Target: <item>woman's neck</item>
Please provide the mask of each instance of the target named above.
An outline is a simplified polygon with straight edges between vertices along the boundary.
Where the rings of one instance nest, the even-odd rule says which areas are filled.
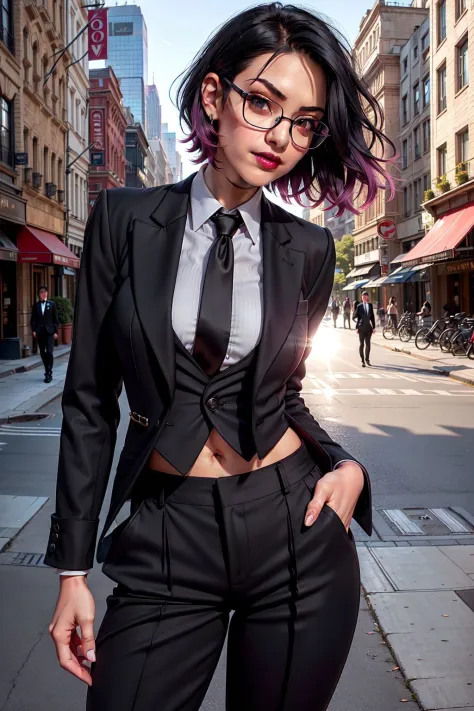
[[[217,170],[208,164],[204,172],[204,179],[207,186],[210,191],[223,207],[231,210],[245,203],[253,197],[260,188],[246,184],[240,177],[236,175],[230,179],[227,175],[228,171],[224,168]]]

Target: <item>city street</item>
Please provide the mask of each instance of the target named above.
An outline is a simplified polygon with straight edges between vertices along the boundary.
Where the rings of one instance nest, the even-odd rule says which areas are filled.
[[[334,328],[327,322],[319,329],[308,364],[308,376],[304,383],[304,399],[322,425],[368,468],[372,478],[375,531],[370,540],[354,522],[352,529],[357,542],[364,587],[383,630],[389,634],[387,645],[375,623],[363,593],[355,643],[329,711],[386,711],[419,708],[388,648],[400,649],[401,665],[407,678],[424,680],[412,686],[423,699],[446,696],[444,706],[423,704],[423,708],[473,708],[471,687],[459,662],[456,679],[466,701],[448,704],[451,697],[452,674],[438,667],[433,675],[418,662],[417,673],[411,673],[404,641],[420,661],[438,644],[428,636],[438,622],[425,629],[424,608],[431,608],[453,634],[442,634],[446,659],[460,652],[472,670],[472,645],[466,633],[474,627],[472,611],[452,589],[466,595],[474,589],[474,563],[468,569],[459,557],[457,565],[445,554],[448,548],[474,557],[469,520],[462,515],[474,517],[474,483],[472,475],[472,453],[474,449],[474,389],[434,372],[428,363],[373,345],[370,368],[360,368],[357,334]],[[59,668],[47,630],[56,598],[57,582],[54,570],[41,565],[41,556],[23,558],[12,554],[44,553],[48,534],[50,513],[54,510],[54,489],[61,417],[58,399],[40,409],[51,416],[44,420],[0,425],[0,466],[2,473],[0,497],[47,497],[46,501],[0,557],[0,587],[4,658],[0,674],[0,711],[80,709],[84,709],[85,686]],[[430,581],[411,587],[406,585],[406,570],[396,556],[411,554],[419,557],[420,579],[441,569],[436,561],[443,556],[451,565],[444,582]],[[224,654],[202,707],[204,711],[220,711],[224,709],[225,663]],[[97,565],[88,578],[97,603],[96,628],[105,610],[104,599],[113,586]],[[8,377],[35,379],[43,380],[40,367],[33,371]],[[128,418],[125,399],[118,441],[122,442]],[[411,622],[402,617],[409,606],[418,611]],[[438,595],[448,595],[443,602],[438,616]],[[425,603],[427,593],[433,596],[431,605]],[[425,566],[423,555],[435,562]],[[403,596],[412,596],[409,605]]]

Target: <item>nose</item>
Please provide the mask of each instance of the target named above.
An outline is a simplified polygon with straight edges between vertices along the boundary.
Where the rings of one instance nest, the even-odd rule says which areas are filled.
[[[291,142],[290,129],[291,124],[283,118],[278,125],[266,132],[266,138],[268,142],[280,148],[284,148]]]

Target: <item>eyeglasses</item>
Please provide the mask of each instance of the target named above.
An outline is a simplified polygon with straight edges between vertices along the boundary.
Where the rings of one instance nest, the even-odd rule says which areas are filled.
[[[266,131],[276,127],[284,120],[290,121],[290,136],[293,142],[297,147],[308,150],[313,150],[319,147],[329,135],[329,130],[325,123],[311,116],[302,116],[292,119],[283,115],[283,107],[276,102],[258,93],[246,92],[225,77],[224,79],[243,99],[243,118],[251,126]]]

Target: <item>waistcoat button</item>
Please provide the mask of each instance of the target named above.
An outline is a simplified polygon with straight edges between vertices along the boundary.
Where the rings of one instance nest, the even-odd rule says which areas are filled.
[[[212,397],[207,401],[207,405],[210,410],[214,412],[215,411],[218,409],[218,402],[216,398]]]

